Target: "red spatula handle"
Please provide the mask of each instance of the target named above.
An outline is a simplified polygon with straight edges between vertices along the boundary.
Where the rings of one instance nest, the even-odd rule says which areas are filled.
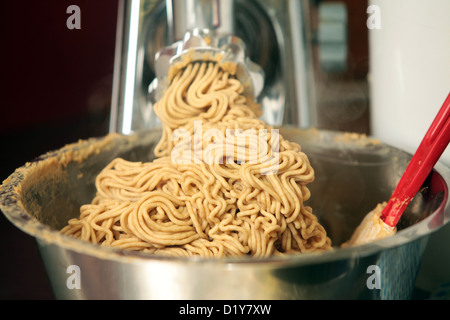
[[[425,180],[448,145],[450,138],[450,93],[446,99],[427,132],[417,150],[413,156],[404,173],[392,195],[382,213],[382,220],[390,226],[395,227],[405,209],[417,193],[423,184]]]

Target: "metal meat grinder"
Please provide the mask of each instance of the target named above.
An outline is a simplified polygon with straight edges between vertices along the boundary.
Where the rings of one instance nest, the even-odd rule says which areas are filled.
[[[151,107],[164,87],[164,79],[171,64],[190,48],[199,53],[205,51],[225,54],[229,60],[237,63],[240,68],[240,81],[249,81],[252,93],[260,104],[263,111],[262,119],[267,123],[276,126],[288,124],[297,125],[308,125],[309,120],[308,93],[308,51],[305,46],[304,36],[308,9],[308,1],[245,0],[120,0],[119,8],[110,132],[129,134],[140,130],[158,126],[159,122]]]

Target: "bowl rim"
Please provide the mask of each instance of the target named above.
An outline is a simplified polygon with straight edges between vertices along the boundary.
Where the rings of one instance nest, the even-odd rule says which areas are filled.
[[[126,250],[98,245],[62,234],[57,230],[39,221],[26,211],[20,200],[20,195],[16,188],[25,181],[33,166],[55,155],[62,150],[72,150],[80,147],[80,142],[88,144],[94,141],[100,141],[106,139],[106,137],[94,138],[67,145],[63,148],[48,152],[36,158],[34,162],[25,164],[15,170],[0,186],[0,209],[9,221],[17,228],[36,239],[39,246],[53,245],[61,249],[72,251],[97,258],[129,263],[169,262],[174,263],[188,263],[222,265],[262,265],[267,266],[276,264],[285,266],[298,265],[308,265],[366,256],[379,253],[388,249],[400,246],[429,235],[442,227],[450,221],[449,191],[450,177],[450,169],[439,160],[432,171],[444,185],[444,194],[443,199],[436,210],[427,217],[415,224],[397,232],[394,236],[358,246],[342,248],[338,247],[326,252],[317,252],[256,258],[247,256],[241,257],[208,258],[200,257],[177,257],[152,254],[147,254],[137,251]]]

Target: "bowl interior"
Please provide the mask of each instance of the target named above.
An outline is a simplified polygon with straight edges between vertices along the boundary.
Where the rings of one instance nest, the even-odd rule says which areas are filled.
[[[403,151],[391,147],[370,138],[329,131],[307,130],[292,128],[281,128],[280,133],[286,139],[300,144],[303,150],[308,156],[315,171],[315,181],[309,185],[311,197],[307,202],[326,229],[336,247],[348,239],[365,214],[371,210],[379,203],[388,199],[401,176],[411,156]],[[95,177],[113,158],[120,157],[132,161],[151,161],[154,157],[153,150],[160,136],[160,130],[150,130],[130,136],[111,135],[105,138],[82,141],[44,155],[16,171],[4,184],[1,197],[2,209],[11,220],[19,221],[22,225],[31,219],[49,227],[56,232],[64,226],[70,218],[78,217],[80,206],[91,201],[95,193]],[[407,229],[433,214],[447,200],[447,184],[438,172],[433,171],[401,219],[398,226],[399,230]]]

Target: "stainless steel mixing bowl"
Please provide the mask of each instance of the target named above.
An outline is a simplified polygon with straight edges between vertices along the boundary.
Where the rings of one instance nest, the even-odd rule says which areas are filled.
[[[312,195],[308,202],[327,230],[335,247],[331,252],[259,259],[247,257],[239,259],[187,259],[152,256],[102,247],[64,236],[58,232],[70,218],[78,216],[80,206],[91,201],[95,192],[94,178],[108,162],[118,156],[138,162],[153,159],[153,148],[160,135],[159,129],[141,132],[131,136],[109,136],[80,142],[46,154],[18,169],[3,183],[0,196],[1,210],[12,223],[25,232],[35,237],[56,298],[61,299],[403,299],[410,298],[429,234],[449,222],[448,195],[449,169],[439,162],[399,222],[399,231],[395,236],[357,247],[341,249],[339,245],[348,238],[363,216],[380,202],[388,199],[407,164],[411,156],[407,153],[368,138],[352,136],[338,132],[284,128],[279,132],[287,139],[299,143],[308,155],[315,170],[316,180],[309,185]]]

